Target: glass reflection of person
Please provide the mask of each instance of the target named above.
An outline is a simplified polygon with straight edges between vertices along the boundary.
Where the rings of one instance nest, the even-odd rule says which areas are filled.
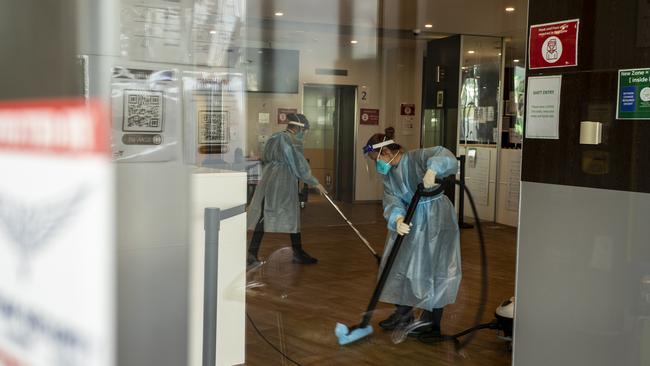
[[[266,143],[262,156],[263,169],[262,176],[253,196],[248,212],[248,229],[254,230],[248,250],[247,265],[259,264],[258,255],[264,232],[286,233],[290,234],[293,251],[293,263],[308,264],[317,263],[317,260],[304,251],[301,244],[300,221],[300,212],[298,188],[298,182],[302,181],[318,189],[321,193],[326,194],[326,190],[312,174],[310,167],[303,154],[296,146],[296,140],[302,140],[305,133],[309,128],[309,123],[306,118],[293,114],[288,116],[287,130],[273,134]]]

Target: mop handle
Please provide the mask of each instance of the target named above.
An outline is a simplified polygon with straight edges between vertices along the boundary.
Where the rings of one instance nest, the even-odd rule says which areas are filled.
[[[369,325],[372,313],[375,309],[384,286],[387,280],[402,243],[404,238],[403,235],[398,234],[385,264],[370,301],[359,328],[363,328]],[[408,207],[404,223],[409,225],[413,217],[419,201],[421,197],[428,197],[440,194],[445,188],[441,185],[432,191],[425,191],[422,183],[420,183]]]
[[[323,194],[329,202],[336,210],[340,215],[347,223],[353,230],[356,234],[376,258],[378,255],[367,240],[363,236],[351,222],[343,213],[340,209],[327,194]]]

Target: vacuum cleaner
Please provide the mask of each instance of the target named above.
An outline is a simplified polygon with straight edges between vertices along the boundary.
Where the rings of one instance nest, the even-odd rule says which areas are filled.
[[[514,315],[514,308],[515,298],[511,297],[510,299],[503,302],[496,309],[494,314],[495,318],[490,322],[476,325],[453,335],[446,335],[422,334],[418,336],[418,340],[424,343],[431,344],[439,343],[445,341],[454,341],[457,345],[460,344],[460,338],[481,329],[491,329],[500,332],[499,338],[506,341],[512,342]]]

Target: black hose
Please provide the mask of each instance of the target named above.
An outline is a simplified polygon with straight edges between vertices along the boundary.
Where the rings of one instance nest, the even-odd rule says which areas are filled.
[[[488,297],[488,272],[487,255],[485,241],[480,221],[473,197],[469,189],[456,180],[456,184],[464,188],[469,200],[473,213],[476,227],[479,238],[481,263],[481,288],[479,304],[475,317],[475,326],[466,330],[453,335],[425,334],[420,335],[418,339],[424,343],[438,343],[444,341],[454,341],[456,346],[456,351],[459,352],[471,342],[475,336],[474,331],[480,329],[488,328],[481,324],[482,319],[486,308]],[[461,341],[459,341],[459,338],[466,335],[469,335]]]
[[[298,366],[302,366],[302,365],[291,358],[267,339],[263,334],[258,328],[250,316],[247,311],[246,315],[249,321],[258,335],[272,348],[286,359],[294,364]]]
[[[463,185],[464,189],[467,194],[473,212],[476,228],[479,236],[481,263],[481,286],[480,301],[475,318],[475,324],[477,325],[481,324],[482,318],[484,314],[488,298],[488,272],[487,255],[484,237],[479,217],[473,198],[470,191],[465,184]],[[474,336],[474,332],[472,332],[461,342],[456,344],[457,351],[461,350],[471,342]],[[455,183],[461,186],[460,181]],[[458,336],[453,338],[458,339]]]

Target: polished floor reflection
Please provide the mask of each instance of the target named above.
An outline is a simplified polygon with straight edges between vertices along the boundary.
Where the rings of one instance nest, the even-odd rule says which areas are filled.
[[[260,332],[275,346],[300,365],[511,365],[511,353],[506,342],[498,338],[494,330],[480,330],[471,343],[458,354],[452,343],[428,345],[394,332],[386,332],[378,328],[377,322],[387,317],[394,307],[382,303],[371,320],[376,332],[366,338],[344,347],[338,345],[334,332],[336,321],[351,325],[358,323],[374,287],[377,273],[376,261],[353,232],[326,201],[312,196],[303,213],[303,243],[305,250],[320,260],[318,264],[309,266],[293,265],[289,237],[285,234],[266,234],[259,256],[267,262],[263,266],[248,272],[247,310]],[[516,243],[516,229],[485,223],[484,228],[488,249],[489,281],[489,298],[484,317],[486,322],[493,318],[494,309],[503,301],[514,294]],[[462,230],[463,280],[456,304],[446,307],[442,324],[443,333],[454,333],[472,326],[479,302],[480,282],[480,266],[479,247],[475,229]],[[379,204],[340,204],[343,211],[375,247],[380,252],[384,248],[385,225]],[[247,322],[246,365],[296,365],[291,361],[285,359],[259,336],[251,324]]]

